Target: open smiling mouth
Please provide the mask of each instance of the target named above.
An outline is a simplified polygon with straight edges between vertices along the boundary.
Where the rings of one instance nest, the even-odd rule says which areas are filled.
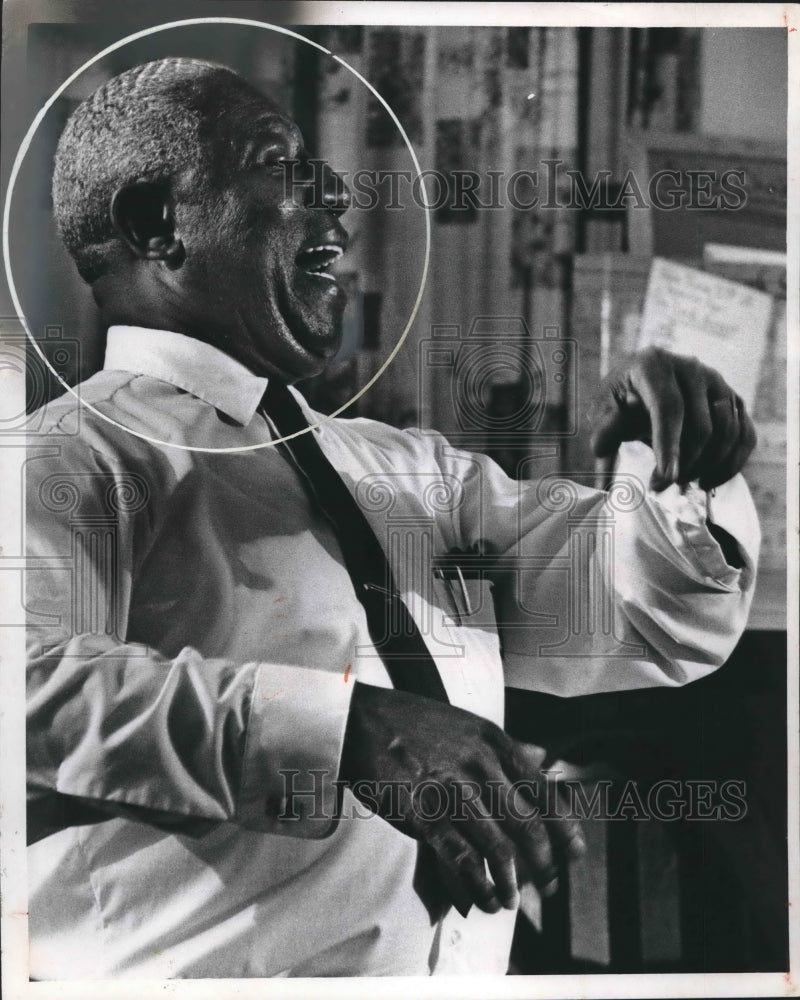
[[[335,277],[327,272],[344,253],[344,248],[335,244],[324,244],[301,249],[295,258],[295,262],[298,268],[306,273],[322,278],[335,283]]]

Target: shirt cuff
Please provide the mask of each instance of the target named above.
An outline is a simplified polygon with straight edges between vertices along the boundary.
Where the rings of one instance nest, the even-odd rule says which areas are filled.
[[[647,487],[655,462],[652,450],[641,442],[628,442],[620,448],[619,470],[637,476],[644,486],[647,505],[659,527],[675,549],[683,554],[698,580],[713,582],[725,590],[748,590],[754,582],[760,544],[760,531],[757,513],[744,478],[739,474],[707,494],[695,481],[683,487],[674,484],[658,494]],[[729,565],[721,547],[708,528],[709,521],[727,532],[736,541],[744,565],[740,568]]]
[[[250,711],[236,821],[247,829],[298,837],[321,838],[332,832],[338,818],[340,801],[338,772],[351,698],[355,683],[349,668],[334,672],[280,664],[261,664],[257,671]]]

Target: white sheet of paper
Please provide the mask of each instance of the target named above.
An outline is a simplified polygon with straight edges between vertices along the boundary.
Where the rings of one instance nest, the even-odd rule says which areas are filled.
[[[662,258],[655,258],[651,269],[641,324],[638,347],[658,346],[682,354],[690,354],[716,369],[749,407],[753,406],[760,371],[765,352],[773,299],[767,294],[744,285]]]

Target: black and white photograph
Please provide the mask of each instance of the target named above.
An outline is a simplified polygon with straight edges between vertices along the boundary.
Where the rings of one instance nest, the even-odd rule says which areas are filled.
[[[4,0],[0,99],[4,274],[0,280],[0,868],[2,872],[2,992],[12,1000],[101,997],[665,997],[794,996],[798,988],[798,427],[800,247],[800,4],[341,3],[256,0]]]

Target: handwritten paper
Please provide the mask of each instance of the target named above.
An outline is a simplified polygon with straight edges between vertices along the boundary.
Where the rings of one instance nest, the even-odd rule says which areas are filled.
[[[749,408],[753,406],[770,325],[773,301],[771,296],[742,284],[661,258],[655,258],[651,269],[640,331],[638,347],[659,346],[679,354],[693,355],[718,370]]]

